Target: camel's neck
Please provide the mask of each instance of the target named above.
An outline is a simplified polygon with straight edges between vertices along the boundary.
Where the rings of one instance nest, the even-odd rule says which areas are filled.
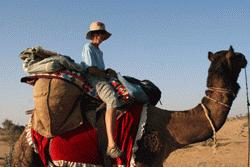
[[[169,112],[168,119],[166,127],[168,132],[172,137],[178,144],[183,145],[189,144],[206,140],[207,139],[212,136],[212,129],[210,124],[204,112],[204,108],[199,104],[190,110],[179,112]],[[229,90],[225,89],[220,89],[212,88],[207,90],[203,99],[202,98],[202,103],[207,109],[211,120],[216,130],[216,131],[220,129],[225,122],[231,106],[234,99],[236,95]]]

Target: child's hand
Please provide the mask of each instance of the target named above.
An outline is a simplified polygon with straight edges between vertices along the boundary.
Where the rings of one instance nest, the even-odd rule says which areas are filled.
[[[90,74],[94,75],[98,77],[106,78],[106,72],[98,69],[99,68],[97,68],[93,66],[92,67],[88,67],[87,72]]]

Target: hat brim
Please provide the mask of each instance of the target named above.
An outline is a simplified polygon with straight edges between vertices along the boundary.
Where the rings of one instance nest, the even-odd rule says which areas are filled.
[[[104,33],[104,40],[107,40],[112,34],[106,31],[107,30],[102,30]],[[92,40],[91,39],[92,33],[96,31],[100,31],[101,30],[97,30],[93,31],[90,31],[86,33],[86,39]]]

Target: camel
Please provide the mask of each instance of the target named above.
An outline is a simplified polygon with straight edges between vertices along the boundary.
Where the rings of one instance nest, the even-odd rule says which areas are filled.
[[[142,139],[137,142],[138,148],[135,161],[137,167],[163,167],[163,161],[174,151],[188,145],[206,140],[212,137],[216,131],[217,131],[222,127],[226,120],[233,102],[236,97],[240,87],[237,81],[241,69],[246,67],[247,61],[242,53],[235,52],[231,45],[229,50],[223,50],[215,53],[209,52],[208,54],[208,58],[211,62],[208,72],[207,83],[207,89],[204,96],[199,104],[189,110],[181,111],[174,111],[164,110],[154,106],[149,106],[147,112],[147,121]],[[15,146],[13,157],[13,166],[18,162],[18,158],[27,156],[26,159],[22,158],[22,162],[27,164],[24,166],[39,166],[38,161],[34,162],[33,154],[29,153],[33,150],[26,145],[25,151],[21,152],[20,148],[26,141],[24,133]]]

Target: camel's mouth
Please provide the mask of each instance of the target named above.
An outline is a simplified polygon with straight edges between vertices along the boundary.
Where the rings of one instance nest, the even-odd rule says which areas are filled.
[[[237,95],[240,88],[240,85],[237,81],[234,88],[232,91],[233,91],[235,95]]]
[[[245,56],[246,55],[241,54],[243,53],[236,52],[235,54],[239,57],[240,57],[241,60],[240,61],[241,68],[246,68],[247,64],[247,60]]]
[[[243,68],[246,68],[247,64],[247,61],[245,57],[244,56]]]

